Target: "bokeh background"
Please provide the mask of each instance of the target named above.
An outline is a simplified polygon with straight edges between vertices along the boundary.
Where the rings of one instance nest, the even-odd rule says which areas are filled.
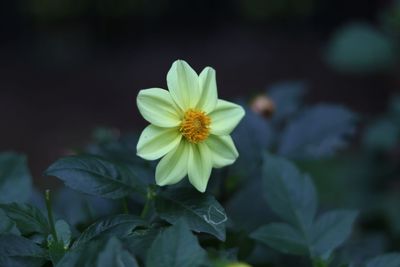
[[[341,104],[366,117],[384,112],[391,97],[400,86],[400,69],[398,64],[400,27],[400,1],[386,0],[226,0],[219,1],[151,0],[15,0],[0,2],[0,150],[14,150],[27,154],[36,185],[40,187],[54,183],[56,179],[42,178],[42,172],[49,164],[72,149],[84,146],[90,138],[94,129],[99,126],[112,127],[124,132],[142,129],[146,123],[140,116],[136,107],[136,95],[140,89],[152,87],[166,87],[165,75],[175,58],[185,59],[198,71],[208,65],[216,68],[220,98],[229,99],[243,98],[248,100],[272,85],[284,81],[302,81],[308,85],[307,103],[327,102]]]

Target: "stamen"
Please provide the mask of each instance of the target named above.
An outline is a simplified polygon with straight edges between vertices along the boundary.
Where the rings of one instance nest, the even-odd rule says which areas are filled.
[[[203,111],[199,111],[190,109],[185,112],[180,128],[180,131],[187,140],[192,143],[198,143],[205,140],[209,135],[209,128],[211,120]]]

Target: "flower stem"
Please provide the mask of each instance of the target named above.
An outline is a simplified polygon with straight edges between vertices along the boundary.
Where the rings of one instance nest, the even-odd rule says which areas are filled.
[[[53,217],[52,208],[51,198],[50,194],[50,190],[46,190],[45,193],[45,199],[47,211],[48,217],[48,221],[50,226],[51,234],[52,235],[55,242],[58,242],[57,234],[56,231]]]
[[[140,217],[143,219],[147,218],[148,214],[150,210],[150,208],[152,204],[152,202],[155,196],[155,191],[154,193],[153,187],[152,189],[150,185],[147,189],[146,200],[145,204],[141,213]]]
[[[122,209],[124,213],[129,214],[129,211],[127,202],[127,198],[125,197],[123,198],[122,199],[122,203],[121,201],[122,205]]]
[[[147,217],[150,207],[150,201],[147,199],[143,209],[140,216],[143,220],[144,219]]]

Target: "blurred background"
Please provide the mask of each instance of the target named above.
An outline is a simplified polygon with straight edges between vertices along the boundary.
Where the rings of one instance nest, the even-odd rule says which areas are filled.
[[[220,97],[227,99],[243,98],[249,100],[273,84],[284,81],[301,81],[308,85],[307,103],[328,102],[347,106],[353,111],[367,117],[384,112],[391,97],[400,86],[399,47],[400,25],[400,1],[386,0],[245,0],[221,1],[209,0],[197,1],[175,0],[120,0],[116,1],[98,0],[16,0],[0,2],[0,150],[14,150],[27,154],[36,185],[47,185],[56,179],[42,178],[42,172],[48,165],[71,149],[84,146],[97,126],[113,127],[124,132],[141,130],[146,124],[136,109],[136,95],[140,89],[152,87],[166,88],[166,74],[174,59],[186,59],[198,73],[208,64],[216,69]]]

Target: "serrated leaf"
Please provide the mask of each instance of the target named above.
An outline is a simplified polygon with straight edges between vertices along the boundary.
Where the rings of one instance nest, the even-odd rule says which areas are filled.
[[[345,108],[339,106],[329,105],[317,105],[305,111],[292,121],[283,132],[278,151],[280,155],[283,155],[291,158],[310,159],[320,158],[324,156],[329,156],[347,145],[347,137],[353,134],[356,120],[356,116],[351,112]]]
[[[332,251],[342,244],[347,239],[351,232],[353,224],[357,216],[358,212],[354,211],[338,210],[336,211],[331,211],[324,214],[316,221],[313,230],[313,243],[312,247],[313,253],[318,256],[322,256],[329,257]]]
[[[9,234],[0,235],[0,266],[25,267],[39,267],[43,265],[46,260],[46,252],[32,241],[23,237]]]
[[[7,216],[15,222],[19,230],[23,235],[35,233],[43,234],[46,238],[50,232],[50,228],[47,220],[39,209],[31,205],[25,204],[11,203],[13,204],[0,204],[0,208],[5,212]]]
[[[23,155],[11,152],[0,153],[0,203],[21,202],[25,202],[30,198],[32,191],[32,179],[26,163],[26,157]]]
[[[133,230],[134,231],[122,239],[122,240],[126,245],[129,251],[133,253],[139,258],[145,261],[145,259],[146,253],[152,244],[155,239],[162,230],[162,228],[156,227],[151,227],[149,228],[140,228]]]
[[[14,221],[13,221],[6,215],[4,211],[0,209],[0,234],[11,234],[20,235],[20,233]]]
[[[381,255],[370,260],[366,263],[365,267],[400,267],[400,253],[389,253],[387,254]]]
[[[85,266],[98,267],[107,267],[111,266],[126,267],[139,267],[134,257],[127,251],[123,247],[120,241],[116,237],[112,237],[107,240],[103,239],[90,242],[85,245],[71,250],[67,252],[64,256],[58,263],[55,267]]]
[[[156,196],[155,204],[156,210],[160,217],[172,224],[175,224],[179,220],[184,219],[188,225],[190,229],[196,232],[202,232],[211,234],[221,240],[225,240],[225,223],[227,220],[227,216],[224,209],[217,201],[214,197],[206,193],[202,194],[190,188],[175,188],[161,193]]]
[[[122,215],[110,216],[98,221],[89,226],[79,237],[73,244],[73,248],[83,245],[94,239],[97,239],[106,236],[110,236],[110,235],[122,238],[130,234],[133,230],[139,226],[145,225],[144,221],[135,216],[126,214],[120,214]]]
[[[280,217],[300,231],[304,238],[311,235],[310,233],[317,207],[317,197],[314,185],[310,177],[306,175],[301,174],[299,170],[290,162],[283,158],[266,153],[264,157],[263,169],[264,195],[270,208]]]
[[[146,267],[198,267],[205,261],[206,253],[200,246],[196,237],[191,232],[188,226],[184,221],[180,220],[175,225],[160,233],[154,241],[147,254]]]
[[[81,155],[77,156],[72,156],[61,158],[54,163],[45,171],[45,175],[54,176],[64,181],[65,185],[75,190],[85,193],[112,199],[118,199],[126,196],[136,191],[143,192],[144,188],[142,183],[135,175],[130,168],[121,163],[115,163],[99,157],[91,155]]]
[[[251,234],[251,237],[283,253],[302,255],[308,254],[308,245],[305,241],[301,233],[300,233],[290,225],[283,223],[271,223],[266,225],[259,228]]]

